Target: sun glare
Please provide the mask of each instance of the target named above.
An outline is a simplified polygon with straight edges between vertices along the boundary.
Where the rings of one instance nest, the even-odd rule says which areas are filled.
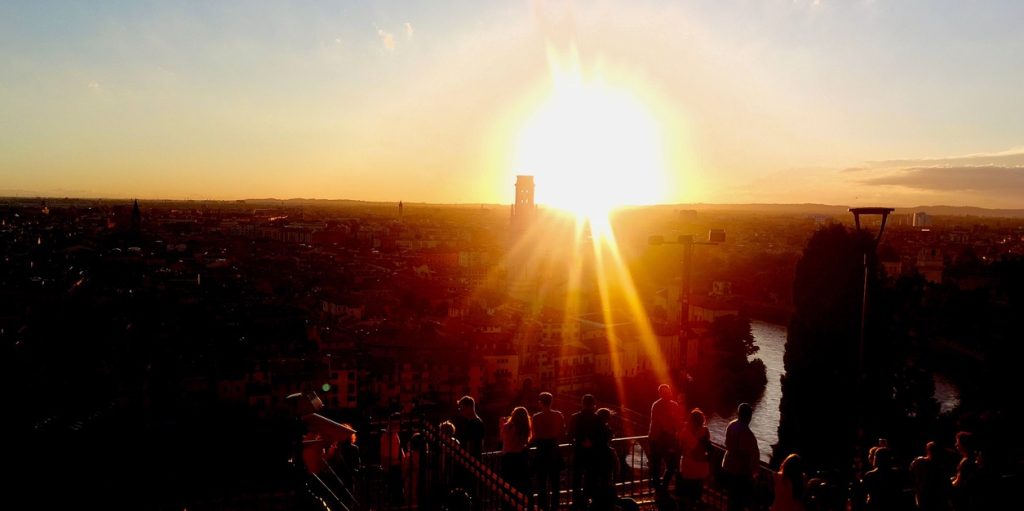
[[[602,225],[610,211],[618,206],[656,203],[665,200],[666,174],[661,130],[646,106],[625,86],[619,85],[605,74],[595,72],[586,76],[574,51],[564,64],[550,51],[552,85],[545,100],[523,126],[519,136],[516,151],[516,173],[535,175],[538,183],[537,202],[568,211]]]

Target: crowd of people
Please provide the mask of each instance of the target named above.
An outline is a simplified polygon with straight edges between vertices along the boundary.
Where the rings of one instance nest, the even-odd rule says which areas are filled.
[[[727,498],[728,510],[767,509],[774,511],[799,511],[833,508],[835,503],[826,503],[815,494],[824,483],[820,478],[809,478],[799,453],[788,454],[775,472],[766,470],[761,463],[758,441],[750,427],[754,409],[747,402],[738,406],[736,416],[726,429],[721,463],[714,463],[712,440],[704,413],[697,407],[686,413],[667,385],[661,385],[651,408],[646,450],[648,473],[659,509],[703,509],[707,483],[714,478]],[[500,477],[542,510],[559,509],[563,503],[562,472],[568,468],[572,509],[612,510],[618,504],[615,485],[626,466],[622,456],[612,445],[611,409],[597,407],[593,395],[582,395],[579,410],[568,417],[553,407],[554,396],[544,391],[538,395],[533,414],[524,406],[517,406],[499,423]],[[956,435],[957,464],[936,442],[928,442],[924,453],[901,470],[884,438],[867,452],[870,468],[858,477],[845,499],[847,509],[871,511],[908,509],[952,511],[984,509],[987,475],[974,435],[963,431]],[[451,454],[442,448],[427,466],[428,445],[423,434],[415,432],[402,442],[399,414],[391,416],[380,436],[379,455],[381,471],[392,505],[420,505],[424,475],[429,470],[445,494],[472,489],[471,479]],[[475,399],[466,395],[458,401],[458,414],[438,426],[439,434],[471,456],[482,457],[487,428],[477,412]],[[354,434],[323,452],[343,483],[351,488],[361,462]],[[567,460],[559,446],[568,442],[571,453]],[[460,492],[468,502],[472,497],[464,491]]]

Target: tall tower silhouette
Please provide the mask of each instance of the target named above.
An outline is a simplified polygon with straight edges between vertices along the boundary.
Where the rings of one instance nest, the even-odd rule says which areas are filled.
[[[136,232],[141,228],[142,217],[137,198],[135,199],[133,204],[131,216],[131,229]]]
[[[518,175],[515,185],[515,200],[511,207],[511,224],[509,244],[510,250],[506,262],[507,289],[509,296],[515,299],[526,301],[532,300],[536,297],[539,286],[537,276],[537,262],[532,259],[529,252],[518,246],[526,236],[536,216],[536,206],[534,202],[534,195],[535,189],[534,176],[528,175]]]
[[[536,212],[536,206],[534,200],[535,187],[534,176],[528,175],[518,175],[515,185],[515,201],[512,207],[512,222],[515,227],[519,228],[523,228],[530,223]]]

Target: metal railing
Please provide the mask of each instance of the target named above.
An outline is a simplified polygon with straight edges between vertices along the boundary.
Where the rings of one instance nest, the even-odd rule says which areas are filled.
[[[429,509],[479,511],[529,511],[537,509],[538,496],[535,492],[537,473],[532,473],[530,488],[516,488],[501,477],[501,455],[499,451],[485,452],[478,458],[467,452],[453,440],[442,436],[433,423],[417,417],[403,416],[399,429],[403,447],[415,433],[424,439],[422,452],[411,454],[399,473],[382,466],[377,447],[383,430],[381,421],[367,423],[360,434],[365,448],[363,462],[357,467],[345,467],[346,478],[339,477],[336,461],[328,475],[319,474],[322,484],[334,493],[328,494],[329,509],[366,510],[406,510]],[[642,508],[653,508],[658,493],[652,485],[648,439],[645,435],[613,438],[611,443],[616,465],[611,485],[616,500],[631,499]],[[588,474],[593,477],[592,466],[578,466],[572,444],[559,444],[559,453],[564,463],[558,475],[560,481],[559,506],[565,510],[574,504],[574,499],[584,498],[597,502],[613,498],[612,491],[596,494],[593,487],[584,488]],[[724,510],[729,506],[720,467],[725,448],[714,443],[709,454],[710,476],[704,481],[700,497],[705,509]],[[773,498],[773,471],[762,462],[750,507],[754,511],[768,510]],[[823,497],[816,500],[812,484],[808,491],[808,509],[822,510],[841,509],[844,502]],[[535,447],[529,453],[531,471],[536,472]],[[675,496],[677,481],[668,484],[668,495]],[[822,489],[828,481],[821,481]]]
[[[319,474],[322,479],[335,480],[352,492],[333,491],[349,510],[401,510],[434,509],[476,511],[532,511],[531,497],[502,479],[499,469],[488,465],[461,447],[454,439],[443,436],[435,425],[419,418],[403,417],[398,429],[403,450],[413,435],[421,435],[423,442],[421,448],[405,454],[401,467],[389,467],[374,447],[378,445],[383,431],[379,422],[370,422],[362,436],[368,440],[365,462],[356,467],[345,467],[346,474],[353,474],[346,485],[334,470],[329,477]],[[336,484],[326,484],[334,490]]]

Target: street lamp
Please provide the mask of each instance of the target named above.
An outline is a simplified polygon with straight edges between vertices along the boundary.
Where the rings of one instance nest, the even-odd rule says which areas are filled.
[[[863,231],[860,220],[861,215],[877,215],[881,217],[880,228],[871,245],[865,248],[863,256],[863,283],[858,354],[857,403],[857,413],[858,431],[855,455],[856,459],[860,459],[862,445],[864,434],[864,402],[863,389],[866,376],[864,370],[864,350],[868,286],[868,250],[875,250],[882,237],[888,215],[893,212],[895,208],[881,207],[849,208],[854,217],[855,226],[858,231]]]
[[[696,241],[694,235],[681,235],[674,241],[665,241],[664,236],[658,235],[649,236],[649,244],[655,246],[667,244],[677,244],[683,246],[683,252],[681,294],[680,340],[684,338],[685,325],[689,322],[692,266],[692,253],[694,245],[717,245],[725,242],[725,231],[721,229],[713,229],[708,232],[708,237],[706,241]]]
[[[867,303],[868,285],[868,254],[866,250],[863,256],[863,284],[860,329],[860,335],[858,349],[858,362],[859,376],[860,380],[864,380],[864,345]],[[860,219],[861,215],[877,215],[881,216],[881,221],[878,233],[873,242],[872,249],[876,248],[882,237],[888,215],[894,211],[894,208],[882,207],[861,207],[859,208],[850,208],[849,211],[853,214],[856,228],[860,232],[862,229]]]

